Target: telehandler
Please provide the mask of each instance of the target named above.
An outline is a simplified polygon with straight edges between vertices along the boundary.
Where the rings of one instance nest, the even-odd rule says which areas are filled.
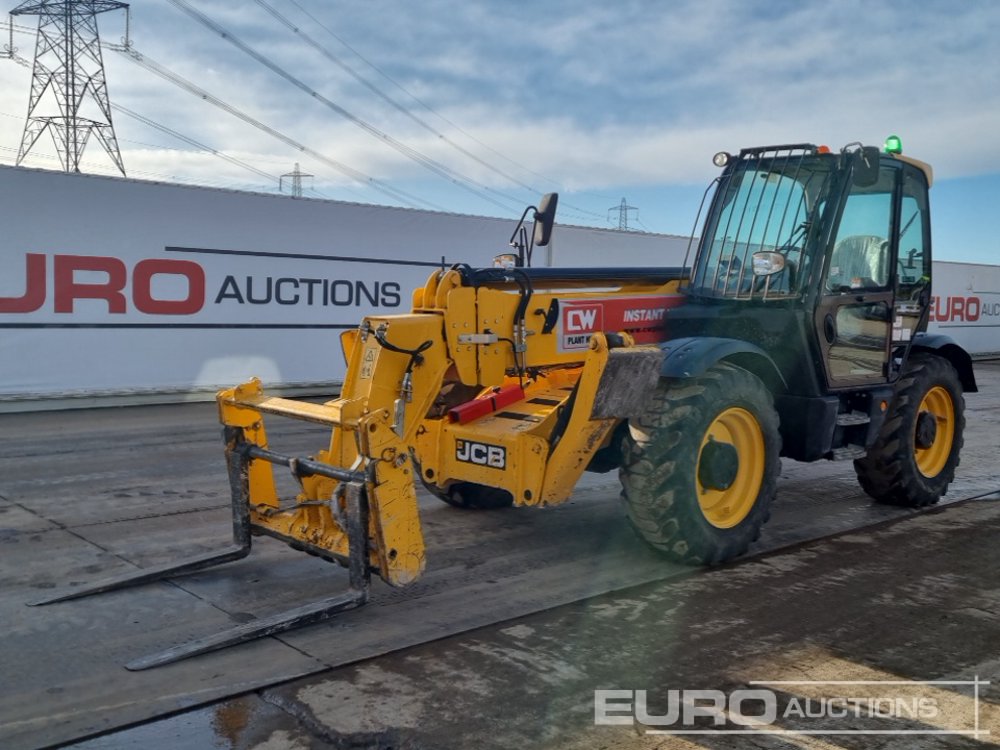
[[[510,243],[517,249],[486,270],[460,265],[434,272],[414,294],[410,314],[369,316],[341,338],[348,366],[340,397],[321,405],[268,396],[257,379],[218,393],[232,492],[234,544],[221,552],[100,582],[37,602],[48,603],[185,573],[247,555],[253,534],[265,534],[349,568],[351,589],[345,594],[250,623],[128,664],[138,670],[316,621],[365,603],[372,571],[393,587],[418,580],[426,559],[416,496],[418,481],[446,503],[471,509],[560,504],[569,498],[583,470],[619,470],[626,516],[640,538],[672,559],[693,564],[719,564],[745,552],[769,516],[782,456],[801,461],[852,460],[861,486],[875,501],[917,508],[938,502],[953,479],[963,440],[963,392],[977,390],[969,354],[946,336],[926,334],[931,292],[931,241],[928,199],[932,168],[905,155],[891,138],[885,150],[853,143],[838,152],[810,144],[750,148],[713,159],[720,169],[692,263],[676,268],[531,268],[531,251],[550,241],[557,199],[553,194],[526,210]],[[292,457],[271,451],[263,416],[280,415],[330,426],[330,442],[311,457]],[[289,468],[302,489],[295,498],[279,498],[272,471],[275,463]],[[533,212],[534,230],[530,239],[523,222]]]

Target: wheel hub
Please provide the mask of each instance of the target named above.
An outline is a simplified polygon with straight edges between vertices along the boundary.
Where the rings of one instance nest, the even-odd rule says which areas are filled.
[[[733,445],[717,441],[710,436],[708,443],[703,447],[698,468],[698,478],[703,487],[710,489],[721,491],[729,489],[735,481],[739,472],[739,453]]]
[[[929,449],[934,443],[937,436],[937,419],[935,415],[928,411],[922,411],[917,418],[915,434],[915,444],[918,449]]]

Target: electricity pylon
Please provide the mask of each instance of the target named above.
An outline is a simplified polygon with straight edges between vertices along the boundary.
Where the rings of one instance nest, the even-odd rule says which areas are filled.
[[[121,173],[126,174],[113,125],[97,21],[98,13],[129,8],[128,4],[109,0],[26,0],[11,11],[11,16],[34,15],[39,17],[37,38],[27,119],[17,160],[19,166],[44,132],[49,131],[53,138],[64,172],[79,172],[81,158],[91,136],[95,136]],[[57,110],[59,114],[41,114],[45,110]]]
[[[629,215],[628,211],[638,211],[637,208],[628,205],[625,198],[623,197],[620,205],[608,208],[609,220],[611,212],[618,211],[619,215],[619,222],[618,229],[626,232],[629,228],[628,219]]]
[[[284,183],[286,178],[290,180],[291,186],[291,193],[293,198],[299,198],[303,197],[303,177],[312,178],[313,175],[304,173],[300,171],[299,163],[295,163],[294,169],[291,173],[287,173],[281,176],[279,180],[279,191],[284,192]]]

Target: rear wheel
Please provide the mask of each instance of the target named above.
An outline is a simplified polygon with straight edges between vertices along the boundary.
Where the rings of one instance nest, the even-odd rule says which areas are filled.
[[[696,379],[661,381],[642,416],[630,424],[620,473],[627,516],[641,537],[653,547],[679,561],[694,564],[719,563],[744,553],[768,518],[780,468],[780,436],[771,394],[759,379],[746,370],[721,362]]]
[[[854,462],[859,482],[866,493],[880,503],[916,508],[936,504],[945,493],[959,463],[964,431],[964,401],[958,375],[950,362],[939,356],[917,353],[909,361],[896,386],[896,395],[877,438],[865,457]]]

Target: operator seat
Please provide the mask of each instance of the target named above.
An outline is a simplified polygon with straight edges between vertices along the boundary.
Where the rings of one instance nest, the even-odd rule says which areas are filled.
[[[851,235],[837,242],[831,255],[830,269],[827,282],[828,289],[837,290],[845,287],[851,289],[877,289],[885,287],[888,282],[887,262],[888,258],[886,239],[875,235]]]

